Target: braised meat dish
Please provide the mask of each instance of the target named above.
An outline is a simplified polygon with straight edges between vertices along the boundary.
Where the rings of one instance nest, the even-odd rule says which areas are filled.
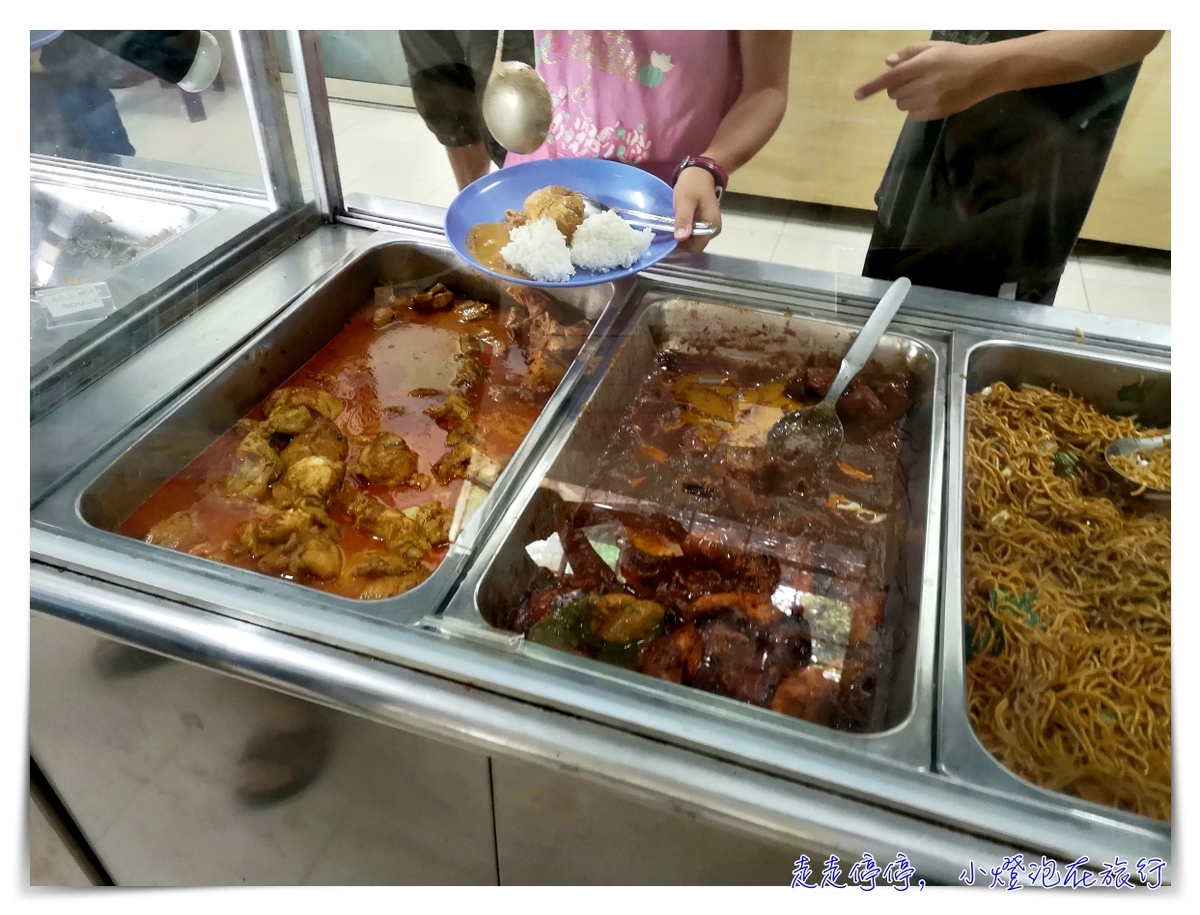
[[[501,305],[465,297],[440,283],[427,288],[381,285],[370,303],[293,376],[149,498],[118,528],[121,533],[161,546],[291,580],[347,597],[377,599],[395,596],[423,582],[444,555],[454,532],[456,509],[467,497],[467,485],[489,489],[528,431],[591,330],[588,321],[572,322],[564,309],[539,290],[517,286],[507,290],[513,301]]]
[[[781,460],[765,447],[766,432],[780,415],[823,398],[837,371],[817,358],[788,366],[738,361],[726,355],[663,350],[607,441],[597,443],[598,458],[575,498],[559,489],[553,495],[555,530],[549,538],[525,548],[538,567],[531,587],[500,623],[533,641],[832,727],[860,731],[878,729],[886,704],[878,698],[889,673],[894,623],[886,615],[906,528],[905,416],[910,404],[911,373],[867,371],[838,400],[847,438],[836,460],[826,465]]]

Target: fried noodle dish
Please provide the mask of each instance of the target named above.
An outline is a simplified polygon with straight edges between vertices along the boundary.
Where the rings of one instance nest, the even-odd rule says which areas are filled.
[[[984,747],[1013,772],[1045,788],[1169,822],[1171,808],[1170,517],[1164,510],[1127,497],[1128,488],[1107,466],[1102,452],[1108,443],[1124,436],[1154,434],[1138,428],[1131,419],[1104,416],[1081,398],[1050,389],[1016,389],[997,383],[967,398],[966,513],[964,524],[964,584],[967,693],[970,719]]]

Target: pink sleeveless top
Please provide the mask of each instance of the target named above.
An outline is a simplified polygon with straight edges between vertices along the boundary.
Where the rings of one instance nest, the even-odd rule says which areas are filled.
[[[557,157],[597,157],[634,164],[666,180],[684,155],[700,155],[709,144],[740,92],[742,69],[737,31],[535,31],[536,67],[548,86],[555,110],[546,143],[531,155],[508,154],[505,165]]]

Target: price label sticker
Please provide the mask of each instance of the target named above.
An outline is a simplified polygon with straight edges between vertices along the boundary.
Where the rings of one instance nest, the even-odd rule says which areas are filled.
[[[35,297],[38,303],[47,313],[48,323],[59,324],[92,319],[98,315],[113,310],[113,302],[106,283],[94,283],[37,290]]]

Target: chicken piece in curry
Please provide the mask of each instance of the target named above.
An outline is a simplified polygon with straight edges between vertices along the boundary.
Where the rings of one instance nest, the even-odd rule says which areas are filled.
[[[120,526],[120,532],[163,547],[290,580],[345,597],[378,600],[402,594],[426,580],[448,550],[457,506],[472,485],[489,489],[523,439],[590,330],[588,322],[572,322],[564,307],[534,290],[512,287],[507,302],[485,302],[438,283],[424,289],[382,285],[371,303],[278,389],[157,491]]]

